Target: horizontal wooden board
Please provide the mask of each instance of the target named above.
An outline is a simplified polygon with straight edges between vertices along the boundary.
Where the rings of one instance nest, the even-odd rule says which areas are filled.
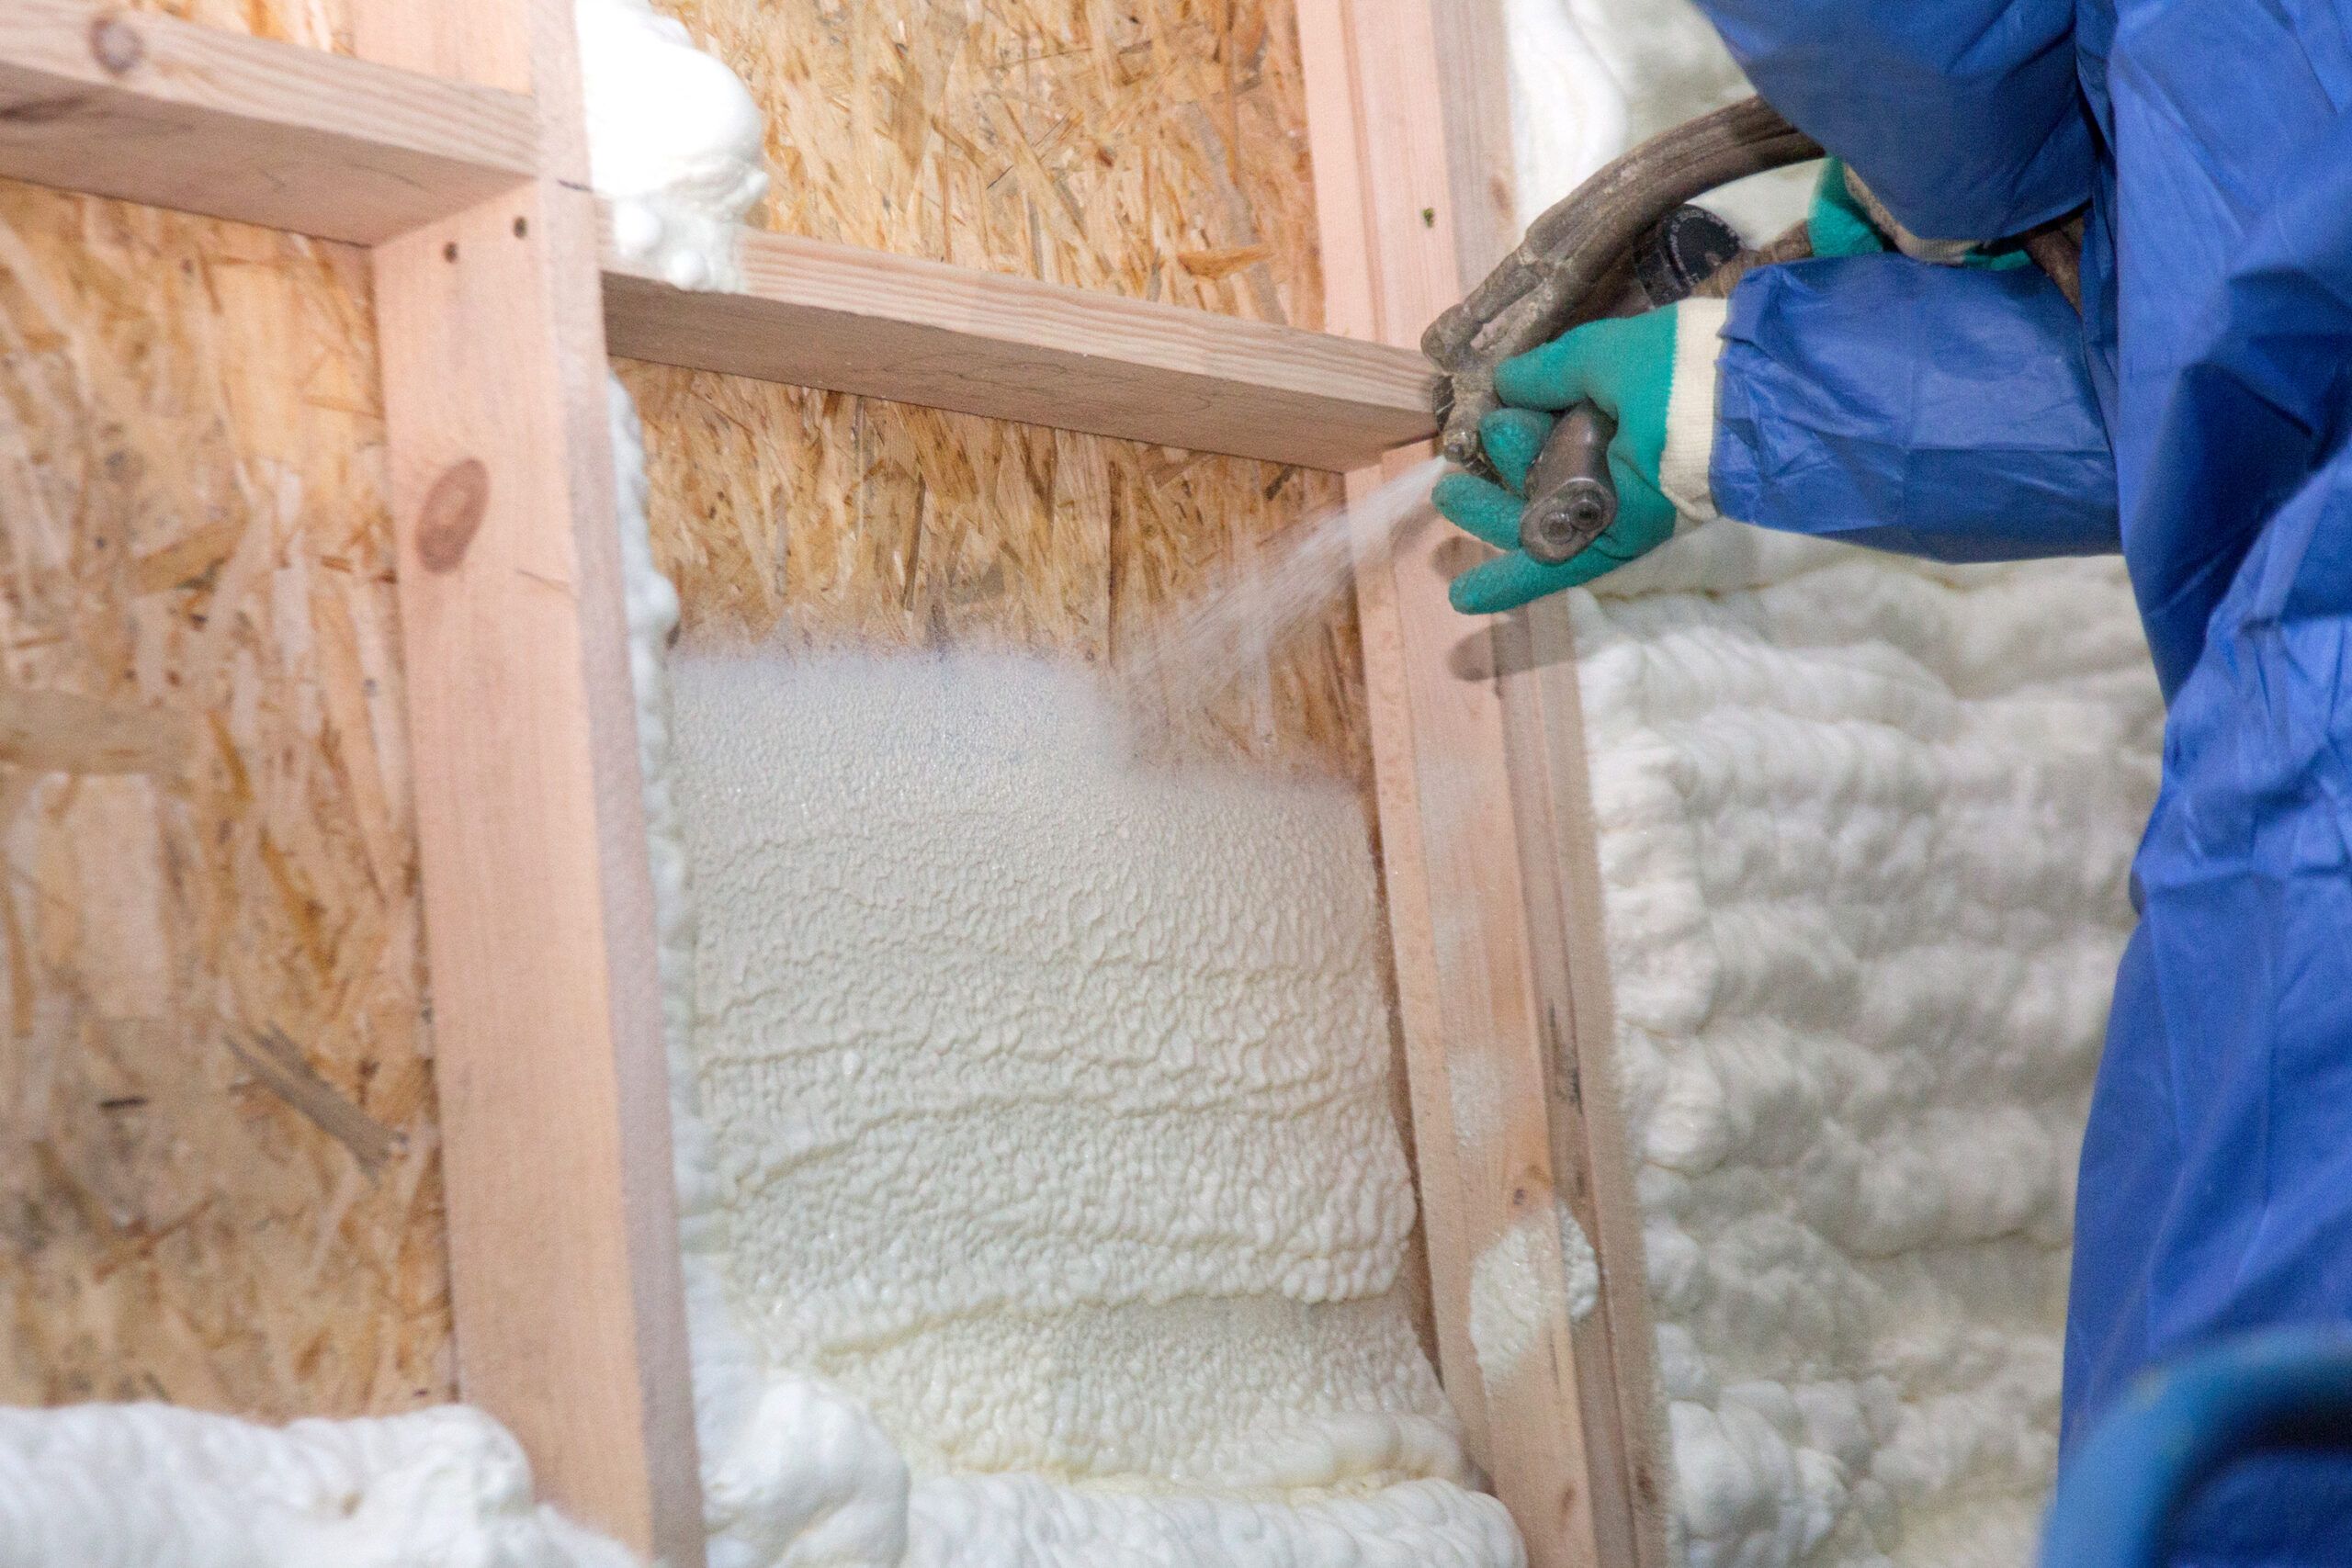
[[[605,254],[607,335],[613,352],[628,357],[1059,428],[1338,471],[1431,434],[1433,373],[1419,353],[1300,329],[794,236],[746,231],[742,254],[746,288],[738,291],[680,291],[620,259],[608,242]]]
[[[0,0],[0,175],[355,243],[376,243],[463,209],[528,178],[537,164],[537,130],[529,99],[514,93],[435,78],[308,48],[79,0]]]

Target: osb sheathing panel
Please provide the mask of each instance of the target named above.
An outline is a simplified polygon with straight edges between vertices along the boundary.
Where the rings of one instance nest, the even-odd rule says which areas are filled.
[[[368,295],[358,254],[255,230],[0,185],[0,1299],[6,1314],[0,1402],[151,1396],[273,1416],[389,1409],[450,1394],[449,1334],[402,708]]]
[[[763,221],[790,231],[1261,319],[1319,325],[1312,201],[1295,28],[1287,0],[659,0],[747,80],[766,112],[774,184]],[[1330,479],[1312,473],[649,366],[623,367],[649,427],[656,553],[682,589],[689,636],[910,646],[953,642],[1056,650],[1125,663],[1167,608],[1338,493]],[[1352,613],[1344,598],[1211,705],[1186,695],[1165,704],[1176,728],[1242,753],[1361,773],[1365,764]]]

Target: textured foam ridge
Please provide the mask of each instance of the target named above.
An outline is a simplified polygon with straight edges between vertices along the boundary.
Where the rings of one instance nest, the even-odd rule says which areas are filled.
[[[1521,1560],[1518,1539],[1501,1510],[1488,1499],[1466,1515],[1460,1488],[1427,1479],[1393,1485],[1369,1496],[1318,1498],[1273,1503],[1091,1492],[1053,1485],[1033,1475],[956,1479],[925,1486],[917,1492],[910,1564],[927,1568],[962,1562],[1026,1562],[1045,1568],[1096,1568],[1102,1564],[1183,1564],[1185,1568],[1476,1568]]]
[[[2130,928],[2128,861],[2154,786],[2161,707],[2120,564],[2063,561],[2012,568],[1934,568],[1720,523],[1592,592],[1571,594],[1618,1027],[1617,1068],[1636,1168],[1681,1553],[1692,1564],[2023,1562],[2053,1470],[2073,1171],[2115,966]]]
[[[1189,1568],[1480,1568],[1522,1562],[1517,1536],[1498,1506],[1446,1480],[1420,1477],[1359,1493],[1305,1483],[1278,1494],[1182,1493],[1135,1476],[1114,1482],[1069,1481],[1024,1472],[914,1476],[890,1439],[857,1402],[821,1381],[785,1374],[765,1380],[760,1406],[732,1460],[706,1466],[714,1568],[775,1562],[839,1564],[841,1568],[956,1568],[970,1564],[1056,1568],[1177,1564]],[[1333,1424],[1315,1440],[1323,1482],[1339,1482],[1360,1466],[1393,1461],[1399,1423],[1362,1420]]]
[[[821,1563],[840,1568],[957,1568],[970,1564],[1017,1564],[1046,1568],[1181,1564],[1187,1568],[1477,1568],[1521,1562],[1517,1537],[1498,1506],[1443,1481],[1419,1478],[1356,1495],[1304,1486],[1281,1496],[1182,1495],[1141,1484],[1076,1483],[1021,1472],[913,1477],[888,1437],[857,1402],[819,1380],[783,1374],[769,1377],[736,1460],[706,1466],[713,1568],[775,1562]],[[1361,1423],[1335,1426],[1321,1443],[1326,1481],[1375,1456],[1394,1436]]]
[[[1306,1303],[1378,1295],[1393,1284],[1413,1218],[1409,1187],[1389,1107],[1370,863],[1354,797],[1346,788],[1139,767],[1126,758],[1119,718],[1087,678],[1010,660],[787,661],[721,657],[684,661],[673,674],[689,749],[687,842],[702,908],[736,913],[696,944],[697,1062],[724,1203],[738,1216],[738,1268],[792,1286],[763,1315],[773,1348],[788,1360],[851,1351],[944,1320],[1260,1293]],[[780,1217],[753,1232],[740,1221],[761,1212]]]

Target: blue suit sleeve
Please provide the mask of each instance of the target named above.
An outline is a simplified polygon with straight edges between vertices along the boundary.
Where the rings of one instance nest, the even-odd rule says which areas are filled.
[[[1992,271],[1942,267],[1885,254],[1758,268],[1733,291],[1720,354],[1717,417],[1709,473],[1714,502],[1723,513],[1761,525],[1944,560],[1974,561],[2115,552],[2120,547],[2114,460],[2084,356],[2080,318],[2039,269]]]
[[[2074,0],[1699,0],[1759,92],[1793,122],[1854,166],[1905,227],[1927,237],[1987,241],[2009,236],[2064,214],[2088,199],[2094,159],[2093,132],[2076,82]]]

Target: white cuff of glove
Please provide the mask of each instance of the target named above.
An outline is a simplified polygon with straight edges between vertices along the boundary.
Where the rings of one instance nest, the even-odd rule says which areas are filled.
[[[1720,333],[1727,317],[1727,301],[1714,299],[1684,299],[1676,306],[1675,363],[1671,378],[1659,475],[1660,490],[1678,511],[1677,534],[1713,520],[1720,515],[1712,496],[1709,473],[1716,423]]]

